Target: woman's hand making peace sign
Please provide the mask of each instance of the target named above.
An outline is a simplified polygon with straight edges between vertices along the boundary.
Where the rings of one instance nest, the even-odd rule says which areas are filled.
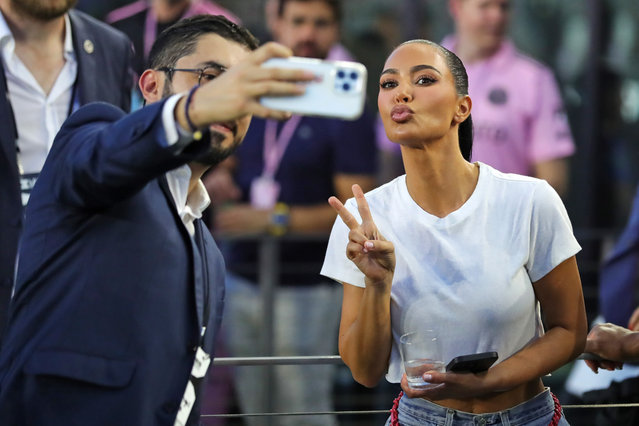
[[[363,222],[359,224],[357,220],[336,197],[330,197],[328,201],[350,230],[349,235],[349,242],[347,246],[347,256],[360,270],[365,276],[365,282],[367,286],[378,285],[391,285],[395,267],[395,255],[393,243],[387,240],[382,236],[373,220],[369,207],[361,187],[356,184],[351,188],[357,203],[359,213]]]

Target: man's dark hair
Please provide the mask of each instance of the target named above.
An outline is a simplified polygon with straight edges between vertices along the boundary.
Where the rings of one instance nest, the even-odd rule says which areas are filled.
[[[193,53],[200,37],[210,33],[217,34],[223,38],[237,43],[245,47],[249,50],[255,50],[259,45],[258,40],[245,28],[239,26],[220,15],[198,15],[182,20],[162,31],[156,39],[150,51],[148,62],[148,68],[157,69],[164,67],[173,68],[179,59]]]
[[[334,17],[337,22],[341,22],[341,9],[339,0],[319,0],[330,6],[333,11]],[[278,12],[278,16],[281,17],[283,16],[285,5],[290,2],[303,2],[318,1],[316,0],[279,0]]]

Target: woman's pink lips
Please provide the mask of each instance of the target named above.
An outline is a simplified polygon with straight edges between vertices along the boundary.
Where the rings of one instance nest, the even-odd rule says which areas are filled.
[[[412,116],[413,112],[408,106],[404,105],[398,105],[393,107],[391,111],[391,119],[396,122],[401,123],[408,121]]]

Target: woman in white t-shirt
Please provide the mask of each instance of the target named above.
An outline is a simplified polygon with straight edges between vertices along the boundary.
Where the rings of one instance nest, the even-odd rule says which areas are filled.
[[[453,53],[430,41],[415,40],[402,44],[390,54],[380,78],[379,109],[389,140],[400,144],[406,174],[366,194],[356,184],[353,188],[354,197],[344,205],[333,196],[329,202],[339,214],[331,235],[321,274],[342,282],[344,294],[339,339],[339,353],[358,383],[374,387],[384,375],[391,382],[401,382],[403,395],[397,399],[387,425],[452,424],[528,425],[567,424],[557,400],[543,384],[541,378],[575,358],[584,348],[587,326],[582,291],[575,255],[581,249],[573,236],[571,225],[559,196],[544,180],[502,173],[485,164],[469,162],[472,145],[471,102],[464,65]],[[424,391],[409,388],[398,349],[400,335],[424,329],[433,329],[443,344],[443,363],[459,355],[495,351],[500,355],[496,364],[482,374],[425,372],[424,380],[441,385]],[[545,334],[541,323],[540,307],[544,314]]]

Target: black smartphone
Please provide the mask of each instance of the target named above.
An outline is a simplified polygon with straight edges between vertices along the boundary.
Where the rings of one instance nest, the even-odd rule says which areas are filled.
[[[493,352],[488,352],[458,356],[451,360],[446,367],[446,371],[461,373],[479,373],[485,371],[493,365],[498,358],[497,352],[491,351]]]
[[[614,362],[609,360],[608,360],[597,355],[593,353],[586,353],[586,352],[581,354],[578,358],[580,360],[586,360],[603,361]]]

